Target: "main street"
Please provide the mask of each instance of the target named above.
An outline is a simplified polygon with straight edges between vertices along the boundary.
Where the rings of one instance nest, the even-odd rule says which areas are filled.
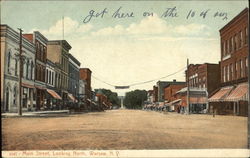
[[[202,148],[247,148],[247,117],[227,116],[197,115],[183,115],[175,113],[163,113],[151,111],[133,110],[108,110],[110,111],[70,115],[63,115],[55,117],[12,117],[2,118],[2,133],[3,143],[2,150],[73,150],[96,149],[173,149]]]

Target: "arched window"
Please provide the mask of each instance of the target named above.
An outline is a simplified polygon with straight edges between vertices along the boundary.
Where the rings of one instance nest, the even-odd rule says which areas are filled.
[[[26,77],[28,80],[29,70],[29,60],[27,60],[26,67]]]
[[[16,105],[17,91],[17,86],[14,86],[13,95],[13,104]]]
[[[17,76],[18,66],[18,61],[19,60],[15,59],[15,76]]]
[[[10,62],[11,58],[11,52],[9,51],[7,59],[7,65],[8,73],[10,73],[10,68],[11,60]]]

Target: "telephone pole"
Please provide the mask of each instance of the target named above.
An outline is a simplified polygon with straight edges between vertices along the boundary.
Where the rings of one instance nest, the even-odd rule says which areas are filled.
[[[22,84],[23,68],[23,64],[22,49],[22,34],[23,30],[20,28],[17,29],[20,31],[20,35],[18,36],[20,36],[19,51],[19,69],[20,67],[19,76],[19,102],[18,111],[18,115],[22,116]]]
[[[189,94],[190,96],[189,91],[189,68],[188,70],[189,64],[189,59],[187,59],[187,75],[186,73],[187,77],[187,114],[189,114],[189,99],[190,97]]]

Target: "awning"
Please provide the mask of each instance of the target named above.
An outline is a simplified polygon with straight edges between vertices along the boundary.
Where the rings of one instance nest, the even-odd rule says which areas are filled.
[[[46,90],[46,88],[44,87],[39,86],[35,86],[35,88],[42,90]]]
[[[72,94],[68,93],[67,94],[71,101],[72,100],[74,102],[77,100],[75,98]]]
[[[229,86],[231,87],[224,87],[222,88],[211,97],[207,100],[210,102],[216,102],[225,101],[225,99],[229,94],[232,90],[233,88],[233,86]]]
[[[182,99],[179,99],[175,100],[169,103],[174,105],[180,102],[181,100]]]
[[[47,89],[47,91],[50,95],[56,99],[61,99],[59,100],[63,99],[53,90]]]
[[[244,84],[239,84],[236,88],[232,90],[230,94],[224,99],[227,101],[234,101],[232,102],[239,101],[248,101],[248,84],[246,83],[242,83]]]
[[[202,96],[203,97],[197,97],[199,96],[195,97],[193,97],[193,96],[189,98],[190,104],[206,104],[207,102],[207,98]]]
[[[31,88],[35,88],[34,85],[26,84],[27,83],[22,83],[23,88],[24,87]]]

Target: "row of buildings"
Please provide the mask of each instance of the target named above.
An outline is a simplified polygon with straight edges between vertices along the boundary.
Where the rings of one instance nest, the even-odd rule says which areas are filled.
[[[198,64],[189,64],[185,72],[186,78],[186,82],[178,82],[174,80],[170,82],[166,81],[158,81],[152,90],[148,90],[148,99],[144,108],[149,109],[166,109],[169,111],[186,112],[187,110],[192,113],[204,113],[229,114],[247,116],[248,106],[248,74],[249,70],[248,65],[249,60],[248,55],[249,48],[248,43],[248,8],[246,8],[221,29],[219,29],[221,42],[221,58],[219,62],[215,64],[208,63]]]
[[[88,68],[81,68],[81,63],[70,53],[71,45],[65,40],[49,40],[37,30],[30,34],[22,34],[16,31],[7,25],[1,25],[1,108],[2,112],[17,112],[21,102],[22,104],[22,110],[25,111],[50,110],[55,110],[75,108],[82,110],[106,109],[110,108],[111,104],[103,94],[96,94],[91,88],[91,70]],[[20,47],[23,55],[20,58]],[[20,84],[20,77],[22,78],[22,82]],[[20,60],[22,61],[20,65]]]

